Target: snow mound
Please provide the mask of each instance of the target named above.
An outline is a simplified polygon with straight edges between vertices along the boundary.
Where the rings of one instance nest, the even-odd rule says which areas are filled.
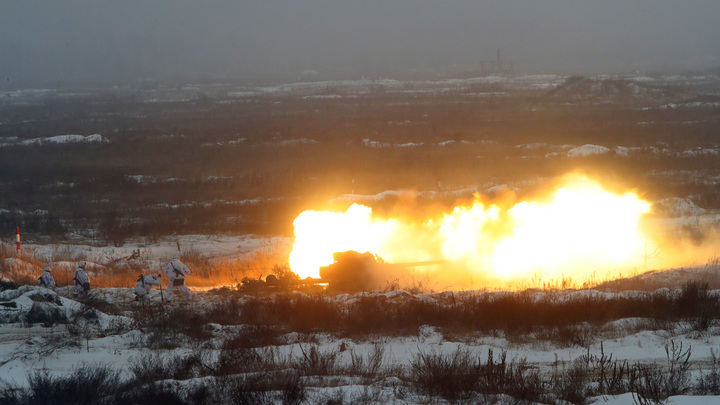
[[[389,147],[392,146],[388,143],[382,143],[377,141],[373,141],[368,138],[362,139],[362,143],[364,147],[377,148],[382,148]]]
[[[698,282],[702,283],[707,282],[710,284],[710,288],[717,289],[719,285],[713,280],[717,280],[718,270],[716,266],[706,265],[693,267],[672,269],[668,270],[653,270],[637,275],[624,278],[620,278],[604,282],[595,287],[597,290],[613,290],[626,291],[630,293],[641,291],[661,293],[660,292],[668,293],[671,291],[677,292],[689,282]]]
[[[713,149],[703,148],[697,147],[699,148],[684,151],[678,154],[681,157],[687,157],[706,156],[708,155],[717,156],[719,152],[718,149]]]
[[[608,148],[603,146],[588,144],[582,146],[568,150],[567,155],[568,158],[575,158],[606,154],[612,151]]]
[[[86,136],[70,134],[68,135],[62,135],[43,138],[35,138],[19,142],[18,144],[23,145],[57,144],[78,143],[109,143],[108,139],[99,134],[94,134]]]
[[[607,104],[625,102],[652,101],[665,98],[673,92],[669,90],[659,90],[648,85],[647,81],[637,80],[627,80],[601,76],[590,78],[578,76],[571,76],[563,83],[551,88],[548,92],[549,97],[570,102],[583,102],[597,104]]]
[[[630,148],[626,147],[618,146],[615,151],[617,156],[626,157],[628,157],[630,152]]]
[[[439,328],[434,326],[428,325],[421,325],[418,330],[418,334],[420,341],[426,344],[442,344],[443,340],[444,340],[443,335]]]
[[[302,139],[292,139],[282,140],[275,143],[276,145],[283,146],[308,145],[316,145],[321,143],[317,141],[312,139],[304,138],[300,138]]]
[[[671,217],[677,217],[701,215],[708,211],[695,205],[690,199],[686,198],[671,197],[656,201],[653,205],[653,210],[657,213]]]
[[[514,193],[518,193],[520,190],[519,188],[511,185],[505,184],[500,184],[502,185],[498,185],[485,189],[485,194],[493,195],[494,194],[505,193],[510,192]]]
[[[50,316],[59,319],[63,316],[65,311],[58,308],[62,306],[60,298],[56,293],[51,290],[45,288],[28,286],[24,286],[13,290],[7,290],[0,292],[0,323],[15,323],[19,322],[24,323],[31,321],[31,312],[36,311],[41,311]]]
[[[26,285],[18,288],[0,292],[0,324],[17,323],[25,324],[49,321],[63,323],[75,319],[81,319],[88,324],[93,324],[100,329],[106,329],[114,327],[129,327],[132,322],[130,318],[106,314],[76,301],[62,297],[55,292],[46,288]]]
[[[373,195],[349,194],[344,194],[337,197],[331,200],[331,202],[348,202],[365,203],[376,202],[391,198],[396,198],[399,196],[400,192],[393,190],[389,190]]]
[[[18,360],[11,360],[0,367],[0,381],[12,384],[22,385],[26,385],[28,380],[27,378],[28,368],[24,363]]]

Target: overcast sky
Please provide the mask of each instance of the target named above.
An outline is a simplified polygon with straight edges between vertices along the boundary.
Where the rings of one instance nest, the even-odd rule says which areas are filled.
[[[161,80],[223,78],[250,80],[291,80],[302,78],[302,71],[314,70],[322,77],[398,76],[404,73],[465,71],[478,68],[480,60],[494,60],[496,49],[501,49],[503,58],[514,63],[516,71],[531,73],[544,71],[583,73],[720,68],[720,0],[280,0],[4,0],[0,2],[0,76],[5,85],[47,84],[69,82],[156,79]]]

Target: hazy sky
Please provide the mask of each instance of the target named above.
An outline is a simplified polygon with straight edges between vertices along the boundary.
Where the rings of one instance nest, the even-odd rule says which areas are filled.
[[[566,73],[619,72],[642,70],[720,68],[720,0],[346,0],[190,0],[4,0],[0,2],[0,77],[5,85],[137,79],[197,79],[221,77],[244,79],[300,79],[302,71],[315,70],[322,76],[357,78],[362,75],[391,77],[406,72],[444,72],[477,69],[480,60],[494,59],[496,48],[522,72],[553,71]]]

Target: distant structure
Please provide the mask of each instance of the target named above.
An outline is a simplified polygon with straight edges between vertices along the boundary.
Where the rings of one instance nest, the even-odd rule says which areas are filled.
[[[480,70],[481,74],[513,74],[514,72],[513,63],[511,62],[501,60],[501,56],[500,49],[497,49],[497,55],[496,60],[492,61],[480,61]]]

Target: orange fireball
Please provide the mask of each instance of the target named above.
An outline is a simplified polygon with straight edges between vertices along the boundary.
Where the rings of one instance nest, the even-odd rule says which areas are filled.
[[[556,279],[564,275],[578,279],[596,272],[620,272],[635,268],[643,262],[643,250],[650,240],[639,227],[642,216],[650,211],[650,204],[631,192],[620,195],[606,190],[597,182],[582,176],[567,176],[560,186],[545,198],[508,205],[485,203],[479,194],[469,203],[458,205],[448,212],[414,220],[375,215],[369,207],[353,204],[344,213],[305,211],[295,219],[295,240],[290,258],[290,268],[302,277],[319,277],[319,267],[333,263],[332,253],[350,250],[373,253],[390,263],[417,262],[427,260],[446,260],[445,269],[463,269],[478,278],[497,285],[531,279]]]

